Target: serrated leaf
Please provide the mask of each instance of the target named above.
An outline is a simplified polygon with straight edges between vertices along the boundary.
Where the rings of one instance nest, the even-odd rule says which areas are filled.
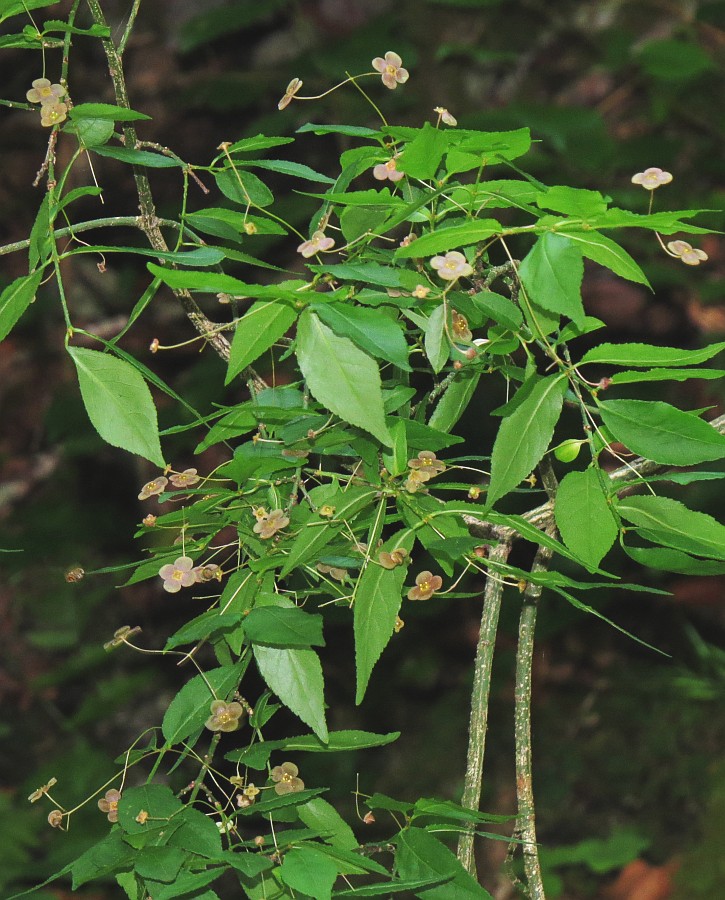
[[[569,187],[557,185],[548,188],[545,192],[540,192],[533,202],[540,208],[576,217],[586,218],[604,212],[607,207],[607,200],[600,192]]]
[[[667,547],[653,547],[649,548],[631,547],[623,543],[622,547],[626,554],[638,563],[649,568],[687,575],[701,576],[725,574],[725,562],[716,561],[697,558],[682,551]]]
[[[322,633],[322,624],[323,620],[321,615],[308,613],[297,607],[286,608],[274,606],[264,606],[252,609],[244,620],[244,628],[246,635],[253,644],[282,647],[299,647],[324,646],[325,642]]]
[[[357,347],[348,339],[337,335],[313,312],[307,310],[301,315],[298,326],[296,346],[298,362],[310,390],[317,400],[342,419],[367,431],[385,445],[392,446],[392,439],[385,423],[379,370],[373,359]]]
[[[581,285],[583,274],[582,249],[567,236],[550,232],[544,232],[519,266],[519,276],[530,299],[544,310],[567,316],[578,325],[583,324],[585,315],[581,297]]]
[[[0,341],[2,341],[14,327],[17,322],[35,298],[37,290],[43,277],[43,271],[39,270],[31,274],[22,276],[16,279],[4,289],[0,295]]]
[[[374,356],[380,357],[406,371],[411,369],[408,359],[408,347],[402,328],[396,320],[376,310],[353,306],[341,303],[320,304],[315,306],[315,314],[338,335],[350,338],[357,346]]]
[[[186,854],[180,848],[171,846],[147,846],[140,850],[136,859],[134,867],[140,877],[164,883],[169,883],[174,881],[186,859]]]
[[[561,412],[567,381],[560,375],[552,375],[537,382],[527,397],[515,411],[502,422],[494,444],[491,460],[491,479],[487,496],[487,505],[492,505],[516,486],[529,475],[546,452]]]
[[[616,274],[628,280],[650,287],[648,279],[638,264],[619,244],[602,234],[592,231],[585,232],[568,232],[567,237],[578,244],[583,255],[589,259],[609,269]]]
[[[310,727],[323,742],[329,737],[325,720],[324,685],[322,670],[318,656],[314,651],[305,649],[282,649],[253,645],[254,656],[261,675],[267,685],[291,711]]]
[[[159,441],[156,411],[150,391],[142,376],[128,363],[111,355],[84,348],[69,347],[68,351],[77,369],[82,397],[91,422],[98,433],[107,443],[143,457],[162,468],[165,464]]]
[[[725,457],[725,437],[705,421],[661,401],[615,400],[598,403],[603,423],[614,437],[635,453],[660,464],[680,466],[692,465]]]
[[[407,565],[401,565],[391,569],[385,568],[372,559],[361,577],[356,588],[353,609],[357,682],[356,703],[362,702],[372,670],[394,633],[395,622],[402,602],[402,589],[407,572]],[[408,528],[398,532],[386,541],[381,549],[388,553],[399,547],[411,552],[415,538],[414,532]]]
[[[317,900],[330,900],[332,893],[332,888],[338,874],[338,868],[334,861],[317,850],[312,846],[301,846],[289,850],[285,855],[279,874],[282,880],[293,892],[298,891],[304,896],[313,897]]]
[[[591,567],[596,568],[609,550],[616,539],[619,530],[602,488],[597,470],[592,467],[581,472],[575,471],[568,472],[560,483],[557,492],[554,512],[556,523],[562,538],[567,547]]]
[[[602,363],[630,367],[639,367],[646,368],[671,366],[675,367],[693,365],[706,361],[725,349],[725,342],[719,342],[697,350],[690,350],[638,343],[629,343],[619,344],[603,343],[585,353],[579,364]]]
[[[220,667],[205,673],[204,677],[200,674],[191,679],[177,694],[170,703],[164,715],[162,726],[162,732],[169,746],[184,740],[203,726],[210,714],[210,705],[214,699],[224,699],[238,686],[247,664],[246,660],[235,665]]]
[[[296,162],[285,160],[245,160],[240,164],[246,167],[256,167],[307,180],[320,183],[335,184],[335,180],[332,178],[316,171],[309,166]]]
[[[72,863],[56,875],[70,871],[72,875],[72,884],[73,890],[95,879],[104,878],[131,864],[136,855],[137,851],[122,840],[124,834],[119,830],[114,830],[88,849]]]
[[[626,497],[618,502],[617,510],[622,517],[642,529],[642,534],[652,540],[688,553],[725,561],[725,527],[712,517],[704,513],[691,510],[679,501],[666,497],[643,495]]]
[[[446,309],[445,304],[440,304],[430,315],[425,326],[425,336],[424,345],[426,354],[434,372],[438,373],[444,366],[449,356],[449,345],[445,329],[446,319]]]
[[[150,116],[125,107],[101,103],[84,103],[73,106],[67,115],[71,121],[77,121],[83,119],[103,119],[122,122],[144,120],[151,120]]]
[[[432,126],[430,122],[425,122],[412,141],[406,144],[405,148],[397,163],[397,168],[413,178],[420,179],[429,179],[434,177],[448,146],[446,134],[442,131]]]
[[[446,433],[450,432],[466,410],[474,394],[480,380],[481,372],[474,372],[454,380],[448,387],[436,406],[428,422],[430,427]]]
[[[358,841],[350,827],[330,803],[318,796],[297,808],[297,813],[302,822],[311,829],[320,833],[326,842],[341,849],[352,850],[358,847]]]
[[[446,883],[425,890],[424,896],[433,900],[492,900],[491,896],[466,870],[454,854],[431,834],[421,828],[409,827],[401,832],[395,840],[397,846],[396,861],[399,876],[403,879],[441,878]]]
[[[236,376],[257,359],[288,331],[297,318],[297,312],[289,305],[280,301],[269,301],[263,300],[253,304],[237,324],[232,341],[225,384],[229,384]]]
[[[142,834],[148,831],[161,827],[164,821],[169,819],[183,809],[183,803],[178,799],[167,785],[152,783],[123,790],[118,806],[118,818],[119,824],[124,831],[130,834]],[[151,821],[138,821],[138,815],[143,809],[147,812]]]
[[[194,807],[187,806],[181,813],[174,817],[174,823],[177,827],[169,838],[169,844],[194,854],[215,860],[222,852],[221,836],[215,821]]]
[[[216,184],[220,191],[229,199],[244,207],[254,206],[262,208],[271,204],[274,200],[273,194],[265,184],[254,174],[238,168],[226,168],[215,175]]]
[[[491,236],[502,232],[503,226],[495,219],[477,219],[463,224],[441,228],[429,234],[423,235],[407,246],[398,248],[395,253],[395,258],[402,258],[426,256],[477,243]]]
[[[622,384],[661,381],[674,381],[681,382],[693,379],[718,380],[725,377],[725,370],[694,368],[688,369],[660,368],[641,372],[633,371],[626,371],[613,374],[610,379],[610,384]]]

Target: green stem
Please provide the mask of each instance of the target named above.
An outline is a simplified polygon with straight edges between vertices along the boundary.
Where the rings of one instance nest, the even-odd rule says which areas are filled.
[[[478,810],[481,798],[492,667],[496,636],[504,586],[501,580],[493,573],[488,573],[483,598],[483,607],[479,637],[474,665],[474,676],[471,700],[469,731],[469,739],[464,786],[461,803],[465,808]],[[475,825],[470,823],[466,832],[460,834],[457,853],[459,860],[471,875],[476,876],[476,867],[474,853]],[[490,561],[505,565],[511,549],[510,542],[501,542],[490,550]]]

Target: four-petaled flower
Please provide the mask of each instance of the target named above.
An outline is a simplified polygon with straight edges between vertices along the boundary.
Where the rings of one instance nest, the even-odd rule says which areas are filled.
[[[685,265],[695,266],[708,259],[708,254],[697,248],[693,248],[689,243],[681,240],[678,240],[667,243],[667,248],[673,256],[678,257]]]
[[[183,587],[188,587],[197,582],[193,570],[193,560],[185,555],[176,559],[173,564],[167,564],[161,567],[159,574],[163,581],[163,587],[167,592],[176,593]]]
[[[208,582],[215,579],[221,581],[223,573],[221,568],[219,565],[212,563],[208,563],[203,565],[197,566],[192,569],[192,573],[194,576],[196,582],[201,583]]]
[[[387,51],[384,58],[378,57],[372,60],[372,65],[375,70],[381,73],[383,84],[391,90],[396,88],[398,84],[405,83],[409,77],[409,73],[406,69],[402,67],[402,59],[398,54],[392,51]]]
[[[433,111],[439,115],[439,120],[452,127],[457,125],[457,121],[453,115],[444,107],[436,106]]]
[[[100,811],[106,814],[109,822],[114,823],[118,822],[118,804],[122,794],[117,789],[111,789],[106,792],[104,797],[98,800],[98,807]]]
[[[222,700],[213,700],[210,706],[211,714],[205,723],[205,727],[214,732],[231,732],[237,730],[241,724],[240,720],[244,712],[243,706],[238,701],[233,701],[228,703]]]
[[[66,93],[66,88],[60,84],[52,84],[47,78],[39,78],[32,81],[32,88],[25,94],[28,101],[32,103],[39,103],[44,106],[48,105],[55,106]]]
[[[409,472],[408,477],[404,485],[405,489],[410,493],[414,493],[429,480],[430,476],[425,470],[414,469]]]
[[[255,511],[255,516],[258,520],[252,529],[263,539],[268,539],[274,536],[280,530],[286,527],[289,523],[289,519],[282,509],[275,509],[268,513],[259,516],[259,511]]]
[[[379,552],[378,561],[381,566],[386,569],[393,569],[405,563],[406,558],[408,555],[408,551],[404,548],[399,547],[389,552],[383,551]]]
[[[435,476],[445,471],[445,465],[442,461],[437,459],[436,454],[431,451],[424,450],[419,452],[417,458],[408,461],[408,465],[410,469],[419,473],[421,480],[426,481]]]
[[[472,275],[473,269],[464,256],[460,251],[449,251],[443,256],[435,256],[430,261],[431,266],[438,271],[438,275],[443,279],[452,281],[462,277]]]
[[[275,785],[274,790],[279,795],[297,792],[304,790],[304,782],[298,776],[298,767],[294,764],[290,762],[286,762],[281,765],[273,768],[270,776]]]
[[[319,230],[314,232],[312,236],[309,240],[304,242],[297,247],[297,252],[306,258],[311,257],[317,253],[329,250],[334,246],[335,242],[333,238],[325,236],[323,230]]]
[[[138,500],[145,500],[152,496],[162,494],[168,483],[168,478],[161,476],[145,484],[138,496]]]
[[[418,284],[411,294],[418,299],[425,299],[430,292],[431,288],[427,286]]]
[[[30,803],[34,803],[40,799],[57,783],[57,779],[53,776],[46,784],[39,788],[29,795],[28,799]]]
[[[328,574],[332,578],[342,583],[347,577],[348,573],[346,569],[327,565],[322,563],[316,563],[316,570],[322,574]]]
[[[442,578],[426,570],[419,573],[416,577],[416,586],[410,589],[407,595],[409,600],[427,600],[437,591],[442,587]]]
[[[335,515],[336,507],[328,504],[324,504],[319,508],[318,513],[321,517],[326,518],[331,518]]]
[[[396,158],[392,158],[385,162],[378,164],[373,169],[373,176],[376,180],[383,181],[387,179],[394,183],[399,181],[404,177],[404,173],[397,170]]]
[[[67,103],[60,102],[53,104],[48,103],[41,105],[41,125],[45,127],[50,127],[62,123],[67,117],[68,107]]]
[[[452,313],[452,330],[455,339],[462,342],[470,342],[472,339],[472,333],[469,327],[466,317],[454,310]]]
[[[182,472],[173,474],[170,475],[169,480],[173,486],[180,488],[194,485],[200,480],[200,476],[198,476],[196,468],[188,468]]]
[[[632,183],[642,186],[646,190],[652,191],[661,186],[670,183],[673,179],[672,174],[657,167],[651,167],[642,172],[637,173],[631,178]]]
[[[302,87],[303,83],[301,79],[294,77],[289,83],[283,96],[277,105],[280,111],[287,107]]]

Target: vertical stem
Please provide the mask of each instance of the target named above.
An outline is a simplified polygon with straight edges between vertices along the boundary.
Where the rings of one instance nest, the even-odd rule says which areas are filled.
[[[464,786],[461,804],[468,809],[478,809],[481,797],[492,666],[498,622],[504,585],[494,571],[487,576],[483,599],[483,607],[480,631],[475,660],[469,728],[469,739]],[[457,853],[459,860],[471,875],[476,876],[474,849],[475,826],[470,822],[467,832],[460,834]],[[511,548],[510,543],[502,541],[489,552],[491,561],[503,564],[507,561]]]
[[[536,835],[531,732],[532,669],[534,648],[534,637],[538,602],[542,592],[542,586],[528,581],[524,594],[519,626],[515,679],[515,709],[514,713],[516,784],[518,807],[515,833],[521,838],[525,875],[529,896],[534,900],[545,900]],[[555,502],[558,485],[549,459],[545,457],[539,467],[539,472],[550,500]],[[547,571],[553,555],[553,550],[539,545],[531,569],[532,574]],[[552,519],[546,529],[547,534],[555,534],[556,527]]]

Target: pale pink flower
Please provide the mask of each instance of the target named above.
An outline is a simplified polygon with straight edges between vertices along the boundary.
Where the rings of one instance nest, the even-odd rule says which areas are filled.
[[[67,117],[68,105],[61,102],[53,104],[48,103],[41,105],[41,124],[45,127],[51,127],[64,121]]]
[[[380,163],[373,168],[373,176],[376,180],[383,181],[387,179],[394,183],[399,181],[404,177],[404,173],[397,170],[396,161],[394,157],[384,163]]]
[[[453,115],[444,107],[436,106],[433,111],[439,115],[439,120],[452,127],[457,125],[457,121]]]
[[[438,271],[438,275],[443,279],[452,281],[462,277],[472,275],[473,269],[461,252],[457,251],[449,251],[443,256],[435,256],[430,261],[431,266]]]
[[[408,591],[407,597],[411,600],[426,600],[433,596],[433,594],[441,588],[442,584],[442,579],[439,575],[434,575],[429,571],[423,571],[416,576],[416,586]]]
[[[109,822],[114,823],[118,822],[118,804],[122,794],[117,789],[110,789],[105,794],[104,798],[98,799],[98,807],[100,811],[106,814]]]
[[[678,257],[685,265],[696,266],[708,259],[708,255],[703,251],[693,247],[687,242],[680,240],[675,240],[667,244],[667,248],[673,256]]]
[[[197,583],[205,583],[215,579],[221,581],[223,575],[223,571],[219,565],[212,563],[209,563],[192,568],[192,572]]]
[[[670,183],[673,179],[672,174],[657,167],[650,167],[643,172],[637,173],[631,179],[632,183],[642,186],[645,189],[650,191],[654,190],[660,186]]]
[[[372,62],[373,68],[381,74],[384,85],[391,90],[396,88],[398,84],[405,83],[409,77],[409,73],[406,69],[402,67],[402,59],[398,54],[392,51],[387,51],[384,58],[376,57]]]
[[[304,242],[297,247],[297,252],[306,258],[311,257],[317,253],[325,251],[330,249],[334,246],[335,242],[333,238],[325,236],[323,231],[319,230],[314,232],[310,240]]]
[[[285,109],[303,86],[303,82],[298,78],[294,78],[289,82],[284,95],[278,103],[278,109],[281,110]]]
[[[289,523],[289,518],[282,509],[275,509],[267,513],[263,511],[263,515],[259,515],[259,511],[255,512],[255,516],[258,521],[253,527],[253,531],[260,536],[263,540],[271,538],[280,530],[286,527]]]
[[[173,474],[170,475],[169,479],[173,486],[180,488],[195,485],[200,479],[195,468],[188,468],[182,472]]]
[[[244,713],[244,708],[239,702],[233,701],[228,703],[222,700],[214,700],[210,705],[210,710],[211,714],[205,723],[205,727],[214,732],[229,732],[237,730],[241,723],[241,718]]]
[[[168,478],[161,476],[145,484],[138,496],[138,500],[144,500],[149,498],[152,496],[162,494],[168,483]]]
[[[163,580],[163,587],[167,592],[176,593],[183,587],[188,587],[197,582],[193,570],[193,560],[185,555],[176,559],[173,564],[167,564],[161,567],[159,571],[159,575]]]
[[[39,78],[32,81],[32,88],[25,94],[28,101],[32,103],[39,103],[42,105],[55,105],[66,93],[66,88],[60,84],[52,84],[47,78]]]
[[[297,766],[294,763],[286,762],[281,765],[273,768],[270,775],[271,780],[275,783],[275,793],[282,795],[297,792],[304,790],[304,782],[298,777],[299,771]]]

